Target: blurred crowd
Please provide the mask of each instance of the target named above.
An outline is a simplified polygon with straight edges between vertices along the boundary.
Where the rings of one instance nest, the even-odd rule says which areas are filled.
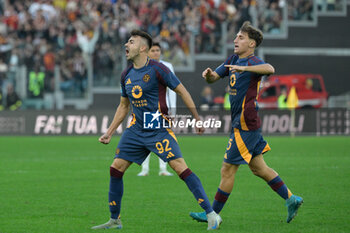
[[[283,10],[286,4],[285,0],[270,0],[268,1],[257,1],[257,7],[256,7],[258,14],[258,26],[264,33],[265,34],[267,33],[273,35],[277,35],[283,33]]]
[[[314,4],[313,0],[290,0],[290,2],[288,2],[288,16],[289,20],[300,21],[300,20],[307,21],[312,21],[314,18],[315,17],[313,9],[314,5]]]
[[[4,0],[0,0],[0,91],[7,93],[6,82],[16,86],[16,72],[21,65],[25,65],[27,76],[27,97],[32,98],[42,98],[43,94],[52,92],[58,88],[69,96],[74,97],[80,97],[85,95],[87,86],[87,76],[90,64],[93,66],[93,86],[109,86],[118,85],[117,78],[123,68],[121,60],[124,55],[124,44],[128,38],[130,31],[135,28],[144,30],[153,36],[154,40],[159,42],[163,49],[163,59],[171,62],[175,66],[187,66],[190,58],[190,37],[194,35],[194,52],[198,54],[205,53],[221,53],[222,43],[233,42],[233,36],[244,21],[249,20],[257,23],[264,33],[276,34],[280,33],[283,18],[282,11],[286,0],[152,0]],[[226,22],[229,40],[223,42],[221,38],[223,22]],[[311,2],[306,0],[294,0],[291,2],[303,5],[303,11],[308,10],[303,2]],[[59,87],[55,86],[54,76],[59,73],[60,80]]]

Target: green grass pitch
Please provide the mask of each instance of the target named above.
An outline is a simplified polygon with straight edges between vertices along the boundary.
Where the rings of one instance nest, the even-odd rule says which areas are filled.
[[[109,218],[108,201],[109,169],[119,137],[115,136],[109,145],[103,145],[98,142],[98,137],[60,137],[0,137],[0,233],[47,233],[60,232],[64,233],[95,232],[89,227],[106,222]],[[266,154],[265,159],[269,166],[275,169],[293,193],[304,197],[304,203],[295,219],[289,225],[285,221],[287,212],[282,199],[267,186],[265,182],[251,174],[247,166],[241,166],[237,174],[234,190],[221,214],[223,221],[220,232],[275,233],[321,232],[330,233],[350,232],[349,218],[350,214],[349,182],[350,174],[350,137],[265,137],[273,150]],[[158,177],[158,161],[153,154],[151,161],[151,174],[147,177],[137,177],[140,167],[133,164],[124,176],[124,195],[122,205],[123,232],[129,233],[206,232],[206,224],[191,220],[187,213],[191,211],[201,211],[194,198],[183,181],[176,176],[170,177]],[[220,180],[220,169],[228,137],[188,136],[178,138],[181,149],[188,166],[199,176],[210,199],[212,201]]]

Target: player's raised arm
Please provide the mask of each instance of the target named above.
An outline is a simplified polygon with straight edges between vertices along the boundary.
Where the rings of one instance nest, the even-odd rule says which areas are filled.
[[[207,69],[203,71],[202,76],[206,81],[207,83],[211,83],[215,82],[220,79],[220,76],[214,71],[210,68],[207,68]]]
[[[259,74],[268,75],[273,74],[275,71],[274,67],[271,65],[267,63],[266,64],[262,64],[249,66],[228,65],[226,65],[224,66],[232,69],[238,72],[242,72],[246,71],[255,73]]]
[[[182,99],[187,107],[191,112],[193,116],[197,121],[200,120],[196,107],[191,96],[184,86],[182,85],[184,84],[179,84],[174,90]],[[196,130],[198,134],[202,134],[204,132],[204,128],[196,128]]]
[[[99,138],[99,141],[104,144],[108,144],[110,141],[112,136],[115,131],[119,126],[125,118],[129,111],[130,107],[130,103],[129,99],[125,97],[121,97],[120,103],[117,109],[112,122],[109,127],[106,133]]]

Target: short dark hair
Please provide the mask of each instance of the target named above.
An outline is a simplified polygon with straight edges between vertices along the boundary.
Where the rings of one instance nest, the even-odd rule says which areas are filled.
[[[255,40],[256,44],[256,47],[258,47],[261,43],[263,40],[263,35],[262,31],[257,28],[253,27],[249,21],[245,21],[241,27],[240,30],[241,32],[245,32],[247,33],[249,38]]]
[[[158,42],[153,42],[152,46],[156,46],[160,48],[161,49],[162,49],[160,43]]]
[[[151,48],[153,44],[152,39],[152,38],[149,34],[145,32],[140,30],[135,29],[133,30],[132,30],[130,34],[132,35],[130,36],[139,36],[147,40],[147,45],[148,43],[149,48]]]

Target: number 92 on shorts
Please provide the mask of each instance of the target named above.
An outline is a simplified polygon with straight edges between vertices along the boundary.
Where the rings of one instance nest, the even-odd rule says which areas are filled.
[[[129,161],[134,162],[141,165],[151,151],[158,155],[163,161],[167,162],[174,159],[182,158],[182,154],[176,139],[175,135],[171,129],[163,129],[148,131],[135,130],[131,128],[127,128],[122,135],[117,147],[115,155],[115,158],[120,158]]]

